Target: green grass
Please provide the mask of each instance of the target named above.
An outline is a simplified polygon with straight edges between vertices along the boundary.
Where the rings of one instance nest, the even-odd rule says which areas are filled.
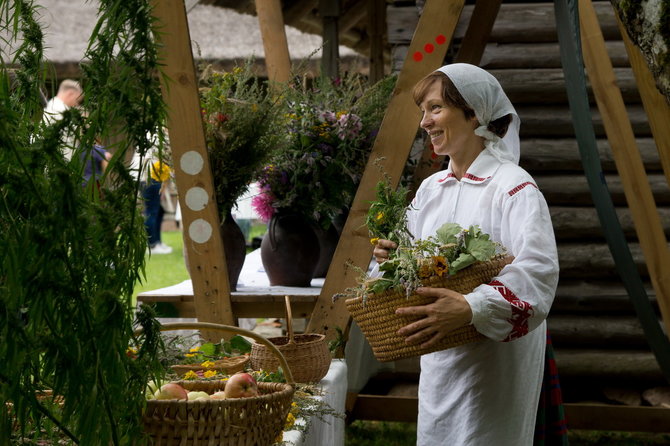
[[[173,252],[169,254],[155,255],[147,255],[145,273],[145,279],[137,283],[134,290],[133,301],[135,304],[137,294],[143,292],[177,284],[190,278],[186,269],[183,256],[183,246],[182,235],[180,231],[163,231],[161,235],[162,242],[173,248]]]

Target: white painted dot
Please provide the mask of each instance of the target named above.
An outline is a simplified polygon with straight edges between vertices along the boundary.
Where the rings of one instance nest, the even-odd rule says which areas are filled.
[[[180,160],[180,164],[181,170],[188,174],[192,175],[196,175],[201,172],[204,165],[204,160],[201,154],[195,151],[188,151],[181,156]]]
[[[209,199],[207,192],[203,188],[199,187],[193,187],[188,189],[185,196],[185,202],[189,209],[196,211],[200,211],[205,208],[208,203]]]
[[[205,243],[211,238],[212,234],[212,226],[206,220],[202,219],[196,219],[190,224],[188,232],[189,236],[194,242],[199,243]]]

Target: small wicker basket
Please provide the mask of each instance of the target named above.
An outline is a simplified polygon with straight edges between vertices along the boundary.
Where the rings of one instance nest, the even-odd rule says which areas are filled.
[[[283,369],[287,383],[257,383],[260,395],[256,397],[215,400],[194,401],[174,400],[149,400],[142,416],[144,431],[155,445],[208,445],[227,446],[250,445],[271,445],[282,431],[289,411],[295,390],[295,382],[289,366],[281,352],[264,338],[256,333],[236,327],[210,323],[176,323],[163,325],[160,330],[200,329],[207,330],[216,330],[246,336],[264,344],[277,358]],[[223,389],[225,383],[221,381],[195,381],[179,381],[187,390],[202,390],[211,393]]]
[[[417,356],[466,344],[485,339],[472,325],[457,329],[430,348],[422,348],[416,344],[407,344],[404,338],[396,334],[399,329],[421,318],[417,316],[403,316],[395,314],[396,308],[423,305],[434,302],[435,298],[413,294],[407,297],[404,290],[390,290],[383,293],[369,295],[364,304],[362,296],[345,300],[347,308],[370,344],[376,358],[382,362]],[[468,293],[481,284],[490,282],[502,269],[514,259],[510,256],[499,256],[487,262],[479,262],[460,271],[453,276],[431,278],[423,285],[433,287],[448,288],[463,294]]]
[[[294,335],[292,325],[292,317],[290,300],[287,295],[285,299],[287,315],[287,336],[269,338],[268,340],[281,351],[292,370],[296,382],[305,383],[320,381],[328,372],[332,358],[323,334],[306,334]],[[253,342],[251,354],[251,367],[255,370],[277,371],[279,364],[274,354],[273,356],[265,345]]]

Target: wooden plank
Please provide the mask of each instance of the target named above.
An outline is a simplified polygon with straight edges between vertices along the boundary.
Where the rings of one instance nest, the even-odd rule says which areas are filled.
[[[569,429],[605,430],[610,431],[645,432],[668,432],[670,424],[670,409],[657,407],[627,406],[600,404],[574,403],[566,403],[564,407]]]
[[[491,43],[487,45],[481,60],[481,67],[488,69],[525,68],[561,68],[560,49],[558,42],[534,43],[530,42],[517,44]],[[609,57],[615,67],[629,67],[630,64],[622,41],[607,41],[606,45]]]
[[[593,5],[590,0],[579,0],[582,45],[586,67],[603,120],[619,172],[623,182],[627,200],[635,221],[640,242],[658,301],[666,332],[670,333],[670,253],[653,197],[639,153],[635,147],[635,138],[621,94],[617,87],[612,66],[605,49],[604,40]]]
[[[354,420],[392,421],[399,422],[408,422],[412,423],[416,422],[418,414],[418,398],[415,396],[395,396],[362,394],[348,397],[354,401],[352,410],[350,412],[349,416]]]
[[[604,235],[600,221],[595,208],[591,207],[549,206],[550,213],[556,239],[559,243],[569,240],[579,240],[588,239],[592,242],[598,240],[605,241]],[[617,216],[626,237],[635,240],[636,236],[635,227],[630,210],[625,207],[618,207],[616,211]],[[670,234],[670,208],[665,207],[658,209],[666,236]]]
[[[322,290],[306,331],[324,333],[329,340],[336,337],[336,328],[345,329],[350,318],[342,299],[333,303],[332,296],[355,284],[358,273],[346,266],[348,262],[364,268],[368,265],[372,250],[364,224],[369,204],[375,197],[375,187],[382,176],[375,164],[377,159],[384,158],[383,167],[395,184],[400,180],[420,119],[420,114],[411,96],[411,89],[420,79],[440,66],[443,60],[464,3],[464,0],[437,1],[432,0],[427,2],[410,46],[408,56],[398,78],[396,86],[380,128],[345,225]],[[434,43],[433,52],[424,52],[427,43]]]
[[[490,37],[493,26],[501,6],[502,0],[477,0],[469,23],[454,62],[479,65],[487,43]]]
[[[368,78],[371,85],[381,80],[384,76],[385,67],[384,58],[384,40],[386,20],[386,6],[384,0],[367,0],[367,9],[368,31],[370,38],[369,67],[369,74]],[[358,9],[365,10],[359,6]]]
[[[280,0],[256,0],[256,9],[263,43],[269,81],[283,83],[288,81],[290,76],[291,65]]]
[[[323,44],[321,61],[322,69],[322,75],[335,79],[339,76],[339,36],[338,25],[340,14],[340,3],[327,0],[319,0],[319,13],[322,19],[322,30]]]
[[[657,144],[658,151],[666,178],[670,184],[670,124],[670,105],[667,98],[661,94],[656,85],[655,81],[643,56],[640,51],[631,41],[624,26],[619,20],[617,15],[617,22],[619,26],[626,49],[630,59],[645,110],[648,116],[652,133]]]
[[[573,174],[584,171],[576,138],[526,138],[521,141],[521,156],[520,165],[534,175],[545,172],[561,173],[562,171]],[[658,171],[662,169],[657,149],[653,138],[647,137],[637,137],[636,142],[647,172]],[[616,172],[616,168],[609,144],[606,138],[601,138],[596,141],[598,150],[598,155],[604,172]]]
[[[581,429],[638,432],[667,432],[670,425],[670,409],[657,407],[607,405],[609,404],[565,403],[564,407],[569,429]],[[418,398],[409,396],[393,396],[362,394],[354,395],[348,395],[348,400],[353,401],[353,407],[349,414],[352,419],[416,423],[418,414]]]
[[[569,108],[563,105],[528,105],[522,104],[515,107],[521,120],[520,136],[522,141],[526,138],[539,137],[574,137],[574,128]],[[642,106],[637,104],[628,106],[628,112],[635,134],[639,137],[650,136],[651,132],[646,114]],[[597,137],[604,137],[606,134],[601,113],[597,107],[592,107],[591,114],[595,133]]]
[[[507,43],[534,43],[557,42],[556,24],[553,1],[531,3],[503,2],[491,33],[490,42]],[[615,13],[609,1],[597,1],[594,5],[596,13],[601,24],[605,39],[610,40],[620,40],[620,36],[615,19]],[[467,28],[467,24],[474,11],[473,5],[467,5],[463,11],[462,18],[458,25],[453,38],[457,42],[464,38]]]
[[[555,206],[561,205],[568,206],[592,206],[593,202],[586,178],[580,175],[551,175],[535,175],[534,179],[550,205]],[[645,178],[644,173],[642,177],[646,179],[658,206],[667,206],[670,202],[670,190],[664,176],[660,174],[648,174]],[[613,174],[607,174],[602,177],[606,182],[613,201],[616,206],[626,206],[626,187],[620,176]],[[659,226],[663,229],[658,212],[656,212],[656,217],[659,221]],[[633,213],[638,233],[640,229]]]
[[[635,311],[623,283],[619,281],[598,279],[579,280],[560,278],[555,298],[551,310],[551,314],[572,314],[599,315],[603,314],[616,315],[632,315]],[[655,306],[655,296],[650,283],[647,287],[647,294],[653,306]]]
[[[532,69],[516,68],[494,69],[488,70],[500,83],[512,103],[516,106],[524,104],[567,104],[568,100],[566,90],[564,73],[561,68],[536,68]],[[624,67],[614,69],[615,76],[624,100],[626,104],[641,103],[640,95],[636,85],[633,69]],[[587,84],[587,91],[591,100],[593,99],[592,87]]]
[[[230,325],[234,321],[230,304],[230,290],[224,253],[219,227],[219,216],[215,200],[212,175],[209,164],[201,116],[196,73],[193,61],[187,20],[183,0],[154,0],[154,14],[163,27],[157,38],[161,41],[160,56],[164,63],[163,72],[168,78],[161,77],[163,92],[168,110],[168,127],[177,186],[181,192],[179,196],[185,233],[184,242],[191,266],[190,271],[194,289],[196,313],[200,322],[210,322]],[[198,187],[208,199],[204,206],[192,209],[184,198],[189,190]],[[220,338],[220,334],[203,332],[204,337]]]
[[[551,335],[553,344],[557,348],[610,348],[615,345],[616,348],[649,350],[648,343],[639,320],[635,315],[612,315],[608,314],[592,315],[551,314],[547,319],[547,327]]]

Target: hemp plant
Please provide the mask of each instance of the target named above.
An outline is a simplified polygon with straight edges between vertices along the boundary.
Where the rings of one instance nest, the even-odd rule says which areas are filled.
[[[137,200],[139,185],[123,162],[129,150],[138,150],[143,156],[152,145],[149,135],[158,135],[160,141],[166,112],[159,86],[160,67],[154,38],[157,27],[147,0],[100,0],[99,19],[90,38],[81,80],[84,90],[83,110],[69,109],[58,122],[49,126],[41,123],[40,91],[44,89],[46,66],[43,56],[43,34],[37,19],[39,8],[32,0],[0,0],[0,35],[9,35],[7,42],[16,45],[11,54],[2,54],[2,59],[19,68],[11,70],[3,63],[0,73],[0,445],[33,441],[73,444],[142,444],[140,418],[147,381],[164,376],[158,353],[162,347],[159,325],[148,307],[136,311],[131,302],[134,285],[143,275],[146,238]],[[83,163],[96,141],[118,141],[107,149],[115,153],[98,187],[82,187]],[[39,396],[46,390],[52,391],[63,404],[51,404]],[[73,143],[74,154],[70,162],[64,157],[62,147]],[[133,334],[137,326],[144,328],[141,337]],[[75,135],[74,143],[69,142],[68,135]]]

